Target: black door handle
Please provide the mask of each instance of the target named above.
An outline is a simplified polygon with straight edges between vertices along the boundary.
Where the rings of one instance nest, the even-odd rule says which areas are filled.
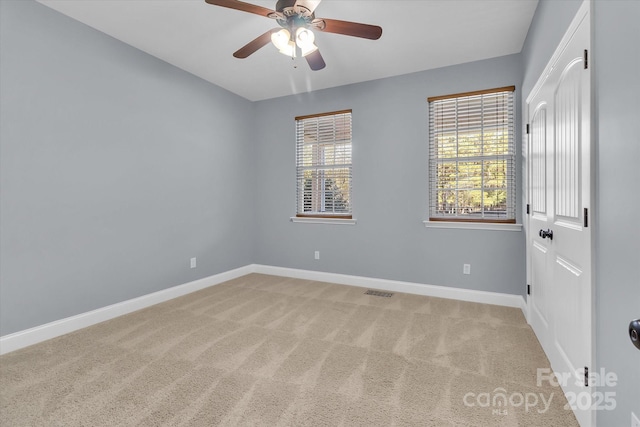
[[[631,321],[629,325],[629,332],[630,338],[633,344],[639,349],[640,349],[640,319],[636,319],[632,321]]]
[[[548,237],[551,240],[553,240],[553,231],[549,229],[545,230],[547,231],[541,229],[539,232],[539,236],[544,239]]]

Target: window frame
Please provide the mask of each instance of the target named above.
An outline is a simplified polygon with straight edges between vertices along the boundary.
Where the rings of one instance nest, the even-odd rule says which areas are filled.
[[[469,226],[487,224],[496,224],[496,226],[516,224],[517,206],[516,183],[516,136],[515,85],[497,88],[432,97],[428,97],[429,131],[429,154],[428,219],[425,224],[449,223],[468,224]],[[506,154],[484,155],[486,154],[460,155],[458,132],[460,131],[458,106],[454,106],[456,156],[447,158],[437,158],[436,133],[443,128],[435,129],[434,109],[438,106],[439,102],[455,99],[471,98],[481,106],[485,95],[495,95],[506,91],[507,99],[506,104],[499,114],[505,115],[508,120],[506,125],[508,146]],[[463,187],[463,191],[479,190],[483,193],[479,216],[466,216],[474,214],[466,214],[459,212],[458,199],[456,195],[456,212],[448,214],[438,214],[438,193],[439,187],[437,163],[455,162],[456,164],[461,161],[481,163],[480,175],[484,175],[484,161],[493,159],[505,160],[506,207],[505,211],[506,218],[485,218],[486,212],[484,200],[484,194],[486,187],[482,177],[482,184],[479,188],[473,187]],[[482,109],[479,134],[480,138],[475,145],[479,144],[482,152],[485,141],[483,132],[486,119],[485,113]],[[456,176],[454,189],[457,193],[460,189],[460,179]],[[456,170],[459,174],[458,165]]]
[[[352,151],[353,145],[352,109],[341,110],[295,117],[296,142],[296,215],[292,218],[292,222],[349,223],[353,223],[352,190],[353,181],[352,177],[353,155]],[[306,166],[301,164],[304,155],[301,151],[305,145],[321,145],[317,142],[310,144],[304,140],[304,125],[306,120],[320,120],[329,116],[348,115],[348,139],[340,141],[340,145],[348,144],[348,162],[338,163],[334,156],[334,164],[329,165],[323,161]],[[300,187],[304,180],[304,172],[312,170],[320,171],[344,169],[348,171],[344,178],[348,180],[348,212],[305,211],[305,189]],[[335,147],[339,141],[335,138],[323,141],[324,144]],[[323,188],[318,196],[326,201],[326,194]],[[336,199],[330,199],[333,204]]]

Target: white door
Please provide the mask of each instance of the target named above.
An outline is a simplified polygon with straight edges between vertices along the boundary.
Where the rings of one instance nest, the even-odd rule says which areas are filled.
[[[592,190],[591,167],[591,132],[590,67],[587,62],[590,49],[590,28],[588,2],[586,1],[528,100],[529,146],[527,163],[530,213],[527,245],[531,286],[529,300],[529,320],[549,359],[553,370],[560,376],[563,389],[581,425],[591,427],[593,420],[591,405],[593,384],[585,385],[586,369],[592,366],[592,293],[591,250],[592,226],[589,216]]]

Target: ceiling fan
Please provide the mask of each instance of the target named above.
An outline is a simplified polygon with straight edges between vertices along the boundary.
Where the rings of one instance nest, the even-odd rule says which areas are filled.
[[[284,54],[294,58],[298,51],[306,59],[311,69],[315,71],[323,69],[326,65],[324,60],[318,48],[315,44],[315,36],[312,30],[351,36],[374,40],[380,39],[382,32],[382,28],[378,26],[339,20],[322,18],[316,18],[314,12],[321,0],[277,0],[275,11],[260,6],[236,0],[204,0],[209,4],[247,12],[255,14],[276,20],[280,27],[270,30],[248,43],[232,55],[237,58],[246,58],[264,46],[271,42]]]

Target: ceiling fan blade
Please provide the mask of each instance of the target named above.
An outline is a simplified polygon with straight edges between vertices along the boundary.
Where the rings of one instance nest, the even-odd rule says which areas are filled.
[[[209,4],[228,8],[256,14],[262,16],[269,17],[276,12],[275,11],[259,6],[252,4],[243,2],[236,0],[204,0]]]
[[[326,64],[319,50],[317,50],[305,56],[306,59],[311,69],[311,70],[316,71],[325,68]]]
[[[378,26],[339,20],[331,19],[319,18],[312,21],[312,25],[320,31],[345,35],[375,40],[379,39],[382,34],[382,28]]]
[[[233,54],[234,57],[242,59],[246,58],[258,50],[271,42],[271,34],[279,29],[272,29],[261,35],[244,46],[234,53]]]

